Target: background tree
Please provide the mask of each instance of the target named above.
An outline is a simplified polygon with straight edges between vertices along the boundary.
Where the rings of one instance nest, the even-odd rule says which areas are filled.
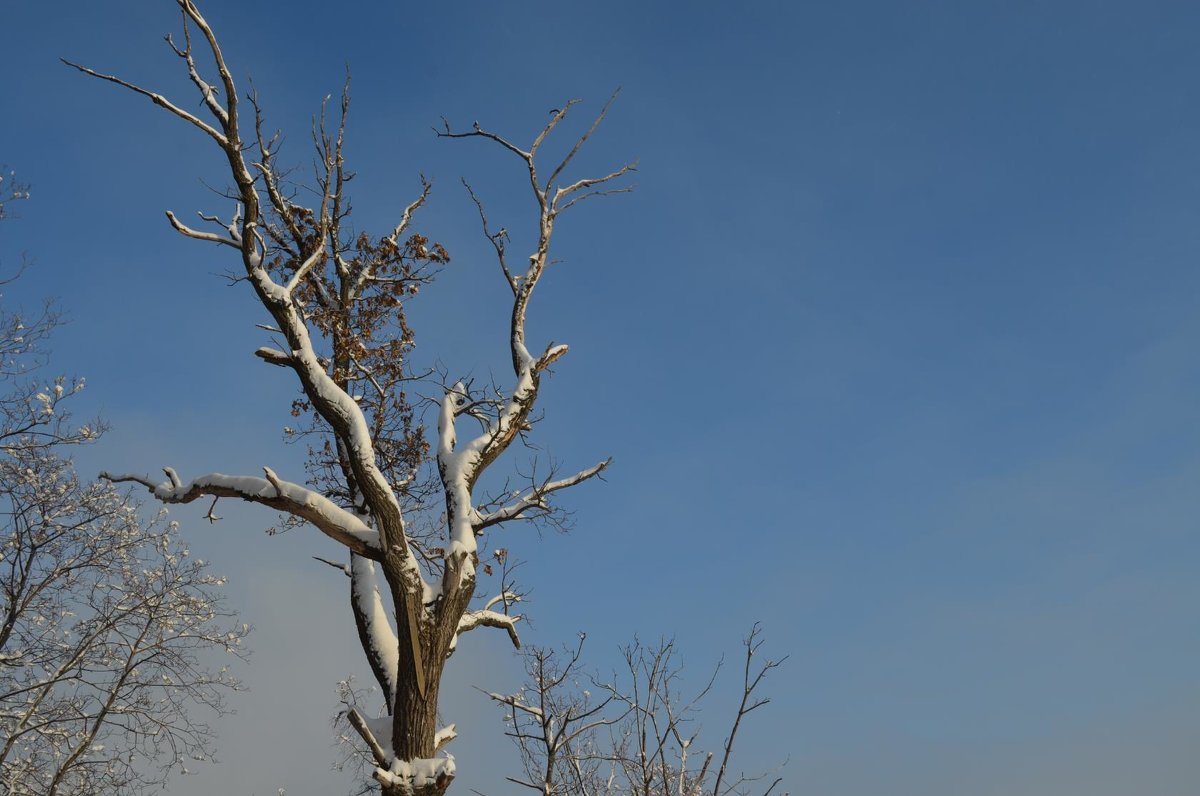
[[[10,202],[29,198],[29,187],[17,181],[15,172],[4,167],[0,167],[0,220],[6,219]]]
[[[160,516],[147,523],[140,517],[138,504],[106,482],[90,483],[80,480],[66,454],[72,447],[96,440],[104,428],[97,422],[74,425],[66,405],[83,387],[83,379],[44,378],[45,342],[60,319],[50,304],[30,316],[13,310],[0,303],[0,454],[0,783],[11,796],[138,794],[159,787],[172,772],[212,755],[213,732],[200,715],[223,712],[223,694],[238,685],[225,668],[209,668],[210,652],[239,654],[248,627],[236,624],[218,592],[223,580],[209,573],[204,562],[190,557],[173,524]]]
[[[699,692],[690,698],[679,692],[680,671],[674,641],[663,640],[650,647],[636,640],[622,650],[623,668],[604,678],[586,671],[581,664],[584,635],[574,649],[533,648],[524,653],[528,680],[517,694],[488,693],[489,697],[504,708],[507,733],[520,753],[524,776],[506,778],[513,783],[546,795],[567,793],[589,796],[718,796],[748,792],[750,784],[766,780],[761,796],[768,796],[783,780],[738,772],[733,765],[735,742],[744,717],[770,702],[759,690],[766,676],[785,660],[761,659],[761,629],[756,625],[744,640],[738,705],[720,747],[706,751],[701,744],[700,707],[715,685],[721,666]]]
[[[354,707],[347,716],[373,754],[373,775],[386,794],[442,792],[454,776],[453,757],[435,755],[454,735],[453,728],[437,728],[437,709],[442,670],[461,633],[482,626],[503,628],[517,641],[508,590],[502,587],[477,610],[469,610],[477,588],[480,537],[500,523],[552,517],[551,495],[602,473],[607,460],[565,477],[539,477],[520,488],[484,495],[479,479],[513,443],[532,429],[543,374],[567,353],[567,345],[551,343],[532,354],[526,339],[526,317],[534,291],[550,263],[550,243],[561,214],[586,198],[628,189],[610,185],[634,168],[629,164],[602,176],[565,182],[565,171],[602,119],[607,106],[558,163],[543,171],[538,151],[577,102],[562,104],[527,148],[475,125],[457,133],[446,122],[439,134],[451,138],[479,137],[496,143],[521,160],[536,202],[531,253],[513,264],[505,228],[493,233],[479,202],[485,235],[492,241],[512,304],[507,339],[513,371],[510,386],[479,388],[466,379],[445,385],[437,409],[437,444],[427,444],[403,388],[410,337],[402,304],[447,258],[444,248],[409,230],[412,218],[430,193],[428,183],[388,232],[378,236],[352,230],[343,147],[349,93],[343,92],[336,128],[327,127],[324,109],[314,126],[317,157],[315,192],[303,194],[276,164],[280,135],[266,133],[257,97],[243,104],[215,33],[191,0],[178,0],[183,19],[182,41],[167,39],[199,95],[203,117],[154,91],[73,63],[78,70],[134,91],[200,130],[216,144],[228,166],[236,209],[227,220],[203,214],[207,228],[192,228],[168,211],[168,221],[184,236],[234,250],[241,261],[241,274],[272,319],[265,327],[275,340],[254,353],[267,363],[294,372],[303,392],[292,411],[317,423],[296,433],[318,435],[307,486],[284,480],[265,467],[263,477],[210,474],[184,481],[170,467],[162,484],[141,475],[110,475],[111,480],[142,483],[163,503],[186,503],[201,498],[232,497],[266,505],[314,526],[349,549],[351,603],[362,646],[384,698],[387,719],[371,722]],[[410,524],[414,510],[425,506],[424,471],[440,493],[439,540],[424,543]],[[193,34],[202,43],[204,66],[193,48]]]

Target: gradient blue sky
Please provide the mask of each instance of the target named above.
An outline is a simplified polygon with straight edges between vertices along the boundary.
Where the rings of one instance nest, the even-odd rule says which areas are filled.
[[[350,144],[358,224],[381,229],[414,194],[418,171],[436,181],[422,227],[448,245],[456,262],[412,310],[421,352],[460,373],[503,372],[503,291],[457,179],[469,176],[513,233],[530,223],[517,165],[478,141],[436,141],[429,128],[442,115],[528,138],[566,97],[583,97],[594,110],[618,84],[625,90],[580,168],[593,171],[638,157],[637,193],[582,207],[561,226],[560,257],[530,318],[532,339],[568,341],[573,351],[544,390],[547,419],[537,438],[569,466],[614,455],[610,480],[572,493],[578,528],[568,537],[505,532],[535,591],[528,641],[554,643],[586,629],[594,662],[605,667],[632,634],[676,636],[694,682],[758,620],[773,654],[792,657],[768,686],[775,700],[745,733],[745,767],[766,768],[785,759],[788,791],[835,796],[1194,794],[1200,734],[1200,488],[1200,225],[1200,6],[1188,2],[500,3],[209,3],[203,5],[240,77],[253,75],[273,124],[288,130],[288,155],[307,164],[306,126],[322,95],[338,91],[346,61],[355,75]],[[160,36],[178,24],[167,0],[58,3],[7,0],[2,11],[8,77],[0,84],[0,157],[34,185],[34,197],[1,232],[4,263],[26,250],[38,263],[18,290],[27,300],[56,295],[74,320],[56,339],[55,368],[89,377],[87,399],[116,429],[79,461],[84,469],[256,472],[264,463],[298,478],[297,452],[279,441],[293,385],[252,357],[262,316],[246,290],[213,276],[237,264],[168,230],[162,210],[226,212],[200,181],[223,184],[218,153],[200,135],[141,100],[61,67],[61,55],[172,93],[190,108],[191,96]],[[312,532],[265,538],[271,515],[221,505],[225,521],[210,528],[191,507],[176,512],[197,551],[231,576],[232,598],[258,629],[238,715],[221,722],[223,763],[177,784],[172,794],[338,793],[327,729],[336,678],[365,671],[346,621],[344,583],[307,557],[337,551]],[[471,634],[455,656],[445,715],[460,726],[458,790],[502,794],[515,767],[497,715],[470,686],[511,687],[517,664],[501,639]],[[704,716],[714,747],[731,704],[726,694]]]

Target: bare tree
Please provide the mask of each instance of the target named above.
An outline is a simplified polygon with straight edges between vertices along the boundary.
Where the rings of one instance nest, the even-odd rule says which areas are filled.
[[[761,796],[769,796],[782,779],[733,772],[732,762],[737,734],[746,715],[771,701],[759,693],[764,678],[786,659],[761,661],[759,654],[762,643],[760,628],[756,625],[745,640],[739,703],[720,748],[706,752],[698,745],[700,704],[711,691],[721,668],[694,697],[686,698],[679,693],[680,666],[675,662],[675,643],[665,640],[650,648],[637,641],[623,649],[623,669],[604,680],[581,670],[582,635],[576,648],[560,651],[536,648],[525,653],[528,682],[517,694],[489,693],[490,698],[504,707],[508,734],[519,750],[525,776],[508,777],[509,781],[548,796],[565,793],[580,796],[716,796],[747,792],[753,782],[768,781]]]
[[[202,112],[126,80],[74,64],[82,72],[133,91],[199,130],[215,144],[229,168],[235,209],[229,218],[201,215],[209,227],[191,227],[168,211],[167,220],[183,236],[232,250],[240,261],[240,272],[270,316],[274,343],[254,351],[266,363],[293,372],[303,392],[293,411],[315,422],[295,433],[316,436],[307,485],[285,480],[266,467],[263,477],[205,474],[186,481],[168,467],[165,483],[139,475],[109,475],[110,480],[140,483],[165,504],[229,497],[266,505],[311,525],[348,549],[351,603],[362,646],[384,699],[387,719],[371,721],[353,706],[347,716],[373,755],[373,776],[386,795],[442,793],[454,776],[453,757],[436,755],[454,733],[436,726],[443,668],[461,633],[479,627],[503,628],[517,642],[509,591],[502,587],[474,611],[481,535],[505,522],[553,518],[552,495],[601,474],[608,460],[566,476],[544,475],[501,495],[478,494],[481,476],[517,440],[532,430],[543,375],[568,352],[565,344],[530,349],[525,323],[534,291],[547,271],[553,234],[563,213],[585,199],[629,189],[614,183],[633,169],[632,163],[599,177],[565,180],[566,170],[607,112],[608,104],[559,161],[543,169],[539,150],[577,103],[574,99],[558,108],[527,147],[478,125],[459,133],[445,121],[437,134],[447,138],[477,138],[493,142],[520,160],[536,203],[531,253],[512,262],[506,228],[493,232],[477,199],[484,231],[494,248],[512,307],[506,338],[513,370],[508,386],[479,389],[466,379],[444,385],[437,410],[436,442],[428,443],[404,391],[411,334],[404,320],[403,305],[447,258],[444,248],[409,230],[414,215],[429,195],[428,183],[382,236],[352,232],[343,147],[349,96],[343,91],[337,125],[327,123],[324,108],[313,127],[318,164],[312,192],[304,195],[277,164],[279,134],[268,134],[256,95],[243,102],[215,32],[191,0],[177,0],[184,22],[182,40],[167,39],[198,94]],[[412,520],[427,504],[429,482],[441,496],[437,539],[424,539]]]
[[[9,389],[0,399],[0,738],[0,784],[10,796],[139,794],[163,784],[171,772],[212,756],[212,731],[196,712],[221,713],[224,693],[238,685],[224,667],[214,670],[202,663],[214,652],[238,654],[248,627],[235,624],[217,589],[222,580],[209,573],[203,561],[190,557],[172,522],[140,519],[138,505],[108,483],[85,483],[78,478],[65,451],[97,438],[103,428],[97,423],[73,425],[66,404],[83,388],[83,380],[40,379],[41,345],[59,319],[49,308],[29,316],[0,307],[0,379]]]
[[[5,167],[0,167],[0,221],[8,217],[7,207],[11,202],[29,199],[29,186],[18,181],[15,172]]]

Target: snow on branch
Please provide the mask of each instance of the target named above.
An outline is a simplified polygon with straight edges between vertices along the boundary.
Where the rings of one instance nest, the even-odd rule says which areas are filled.
[[[494,692],[486,692],[488,697],[501,704],[507,705],[515,710],[525,713],[540,719],[544,716],[543,712],[541,708],[535,705],[527,704],[522,696],[518,694],[510,695],[505,695]]]
[[[539,176],[538,149],[579,100],[572,100],[551,112],[551,118],[527,150],[475,122],[470,131],[455,132],[446,118],[436,135],[447,138],[480,138],[492,141],[517,156],[524,163],[537,205],[536,242],[523,271],[514,268],[508,258],[508,233],[505,227],[493,233],[482,201],[469,184],[465,185],[478,210],[484,233],[494,248],[502,272],[513,296],[509,336],[509,345],[515,380],[513,387],[496,402],[476,400],[461,382],[445,392],[439,414],[437,460],[446,498],[449,535],[442,586],[443,594],[451,598],[474,581],[477,532],[490,525],[547,510],[544,497],[551,492],[571,486],[599,473],[608,462],[560,482],[546,482],[532,489],[515,503],[482,517],[472,499],[473,487],[486,468],[510,447],[514,440],[533,426],[532,414],[539,392],[541,375],[568,351],[567,345],[549,343],[539,357],[531,354],[526,343],[526,315],[533,292],[548,267],[551,242],[559,212],[592,191],[613,190],[605,187],[636,168],[630,163],[602,177],[581,180],[568,186],[565,193],[554,184],[603,119],[616,96],[615,92],[594,121],[544,180]],[[482,433],[460,444],[455,423],[460,414],[468,414],[484,423]],[[568,196],[573,200],[560,204]]]
[[[101,473],[100,477],[115,483],[130,482],[144,485],[153,496],[164,503],[185,504],[202,497],[229,497],[265,505],[306,520],[328,536],[361,556],[377,560],[381,556],[378,534],[354,514],[338,506],[323,496],[297,484],[279,479],[270,468],[263,468],[267,477],[235,476],[213,473],[199,477],[185,484],[167,467],[168,480],[160,483],[139,475]]]
[[[187,6],[181,7],[184,41],[184,48],[178,47],[169,32],[165,38],[168,45],[179,57],[185,61],[190,79],[200,92],[204,103],[211,113],[224,123],[228,123],[228,113],[217,99],[219,90],[202,78],[197,67],[192,52],[191,35]]]
[[[435,751],[439,750],[444,746],[457,738],[456,724],[451,724],[437,730],[435,734],[434,743]]]
[[[270,364],[282,367],[293,367],[295,363],[294,359],[287,354],[279,350],[264,346],[256,350],[254,354],[261,359]]]
[[[552,493],[578,484],[600,474],[612,463],[610,458],[567,478],[555,480],[547,479],[524,493],[513,503],[491,512],[479,513],[474,523],[476,534],[488,527],[514,519],[532,519],[537,516],[542,516],[552,510],[546,498]]]
[[[391,712],[394,704],[398,679],[399,643],[384,606],[377,579],[374,562],[362,556],[352,554],[350,567],[352,608],[362,648],[367,655],[369,664],[383,692],[387,709]]]
[[[385,722],[377,720],[373,723],[377,725],[376,729],[384,730],[388,733],[386,738],[379,738],[369,725],[369,721],[352,705],[346,712],[347,720],[369,747],[378,766],[386,767],[390,765],[392,757],[384,748],[385,743],[390,747],[391,716],[386,717],[389,721]]]
[[[278,138],[264,139],[260,109],[253,94],[250,101],[255,112],[252,140],[257,140],[260,160],[251,164],[239,117],[239,98],[230,70],[212,29],[192,0],[176,0],[184,19],[184,45],[167,42],[184,63],[211,121],[205,121],[162,96],[120,78],[69,62],[70,66],[91,77],[111,82],[145,97],[204,131],[221,149],[236,189],[237,210],[223,232],[206,232],[190,228],[171,213],[168,218],[174,228],[185,236],[239,249],[245,276],[286,342],[281,351],[265,348],[256,353],[265,361],[294,370],[313,409],[329,426],[345,456],[344,465],[370,511],[379,539],[367,544],[328,512],[313,508],[304,494],[299,504],[283,495],[244,496],[242,486],[253,492],[259,487],[248,482],[236,485],[192,483],[198,494],[214,494],[213,487],[228,490],[227,494],[273,505],[314,522],[319,528],[363,555],[395,559],[393,570],[403,574],[404,589],[412,601],[421,599],[424,587],[418,566],[409,549],[402,512],[395,488],[382,471],[369,425],[360,406],[335,379],[315,350],[305,301],[298,296],[301,283],[319,285],[312,275],[326,260],[329,247],[339,268],[338,225],[349,210],[341,191],[348,177],[343,166],[342,149],[349,89],[342,91],[340,121],[335,135],[327,134],[323,110],[314,133],[323,173],[318,175],[320,202],[316,209],[301,208],[285,195],[272,165],[272,148]],[[218,78],[211,82],[201,76],[192,53],[191,31],[201,31]],[[294,269],[289,275],[266,260],[272,245],[286,244],[285,235],[291,236]],[[409,218],[428,194],[427,183],[420,199],[410,205],[393,234],[402,234]],[[171,494],[172,501],[181,502],[186,494]],[[271,211],[287,231],[277,229]]]
[[[173,212],[168,210],[165,214],[172,227],[181,234],[187,237],[203,241],[213,242],[219,244],[229,246],[236,249],[240,249],[241,245],[240,241],[233,235],[220,235],[215,233],[199,231],[189,227],[180,222]]]
[[[392,748],[393,715],[386,714],[377,718],[365,717],[354,705],[349,705],[343,714],[351,725],[368,746],[377,765],[385,769],[389,768],[396,757],[388,750]],[[434,734],[434,752],[438,751],[458,737],[455,723],[439,728]]]
[[[226,136],[199,118],[176,105],[162,95],[151,91],[112,75],[104,74],[66,59],[60,59],[64,64],[90,76],[119,85],[151,100],[154,104],[159,106],[176,116],[194,125],[211,137],[224,148],[229,142]]]
[[[444,757],[434,758],[423,758],[411,760],[393,760],[388,768],[378,767],[373,773],[373,778],[382,785],[399,787],[402,792],[410,793],[433,786],[438,793],[445,792],[455,775],[456,769],[454,757],[447,753]]]
[[[491,525],[550,514],[549,495],[601,474],[608,460],[565,479],[531,477],[526,489],[479,508],[472,493],[484,470],[533,427],[541,376],[569,351],[564,343],[527,348],[526,315],[533,292],[550,263],[551,240],[559,213],[586,197],[630,190],[618,181],[636,168],[630,163],[599,177],[558,181],[603,120],[616,94],[561,160],[539,177],[540,148],[578,100],[557,109],[529,147],[520,147],[475,123],[471,132],[453,133],[447,121],[440,136],[486,138],[523,159],[539,211],[530,231],[537,242],[527,257],[510,257],[506,228],[491,232],[481,201],[472,193],[512,294],[508,342],[514,379],[482,398],[460,383],[444,393],[435,462],[445,497],[445,547],[428,569],[442,580],[431,589],[414,554],[404,511],[416,502],[411,481],[428,449],[404,402],[405,354],[413,343],[402,305],[449,256],[442,246],[408,230],[431,190],[423,176],[420,195],[403,209],[394,228],[374,239],[351,226],[343,145],[349,101],[348,78],[340,97],[340,118],[326,123],[326,103],[313,124],[315,180],[311,201],[276,163],[281,137],[264,129],[263,112],[254,91],[248,95],[249,121],[218,41],[193,0],[175,0],[184,20],[182,41],[167,39],[198,95],[182,105],[125,80],[72,63],[73,69],[139,94],[204,132],[220,148],[236,205],[229,220],[200,216],[213,226],[195,230],[168,212],[167,219],[182,236],[238,250],[241,275],[270,317],[274,342],[254,352],[262,361],[294,371],[303,392],[302,409],[315,415],[313,428],[328,435],[326,453],[318,453],[318,490],[283,481],[267,468],[264,478],[208,474],[186,483],[171,471],[163,484],[138,475],[105,475],[111,481],[140,483],[165,504],[231,497],[263,504],[305,520],[350,549],[351,602],[362,644],[393,715],[371,721],[352,709],[348,719],[371,748],[377,780],[389,795],[444,789],[454,775],[453,758],[435,756],[449,735],[436,732],[437,690],[444,662],[459,634],[480,626],[503,627],[517,647],[516,617],[493,610],[494,601],[475,611],[467,611],[475,593],[478,533]],[[482,425],[460,441],[454,424],[464,413]],[[396,336],[368,345],[374,335],[397,326]],[[500,583],[505,608],[512,597]],[[376,580],[375,560],[386,583]]]
[[[620,186],[612,188],[597,188],[590,190],[584,190],[613,181],[629,173],[637,170],[636,163],[630,163],[600,178],[581,179],[571,185],[557,189],[552,202],[558,213],[563,212],[583,200],[595,196],[601,196],[632,192],[633,186]],[[561,202],[568,197],[572,197],[568,202]]]
[[[497,628],[502,628],[506,630],[515,648],[520,649],[521,643],[514,625],[523,617],[516,615],[509,615],[487,609],[465,612],[460,619],[458,625],[457,633],[461,634],[482,626]]]

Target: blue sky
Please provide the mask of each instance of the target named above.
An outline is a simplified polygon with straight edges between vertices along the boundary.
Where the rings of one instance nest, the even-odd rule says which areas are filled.
[[[565,538],[509,529],[504,543],[528,564],[534,642],[557,643],[584,629],[599,667],[633,634],[675,636],[696,681],[759,620],[773,654],[792,657],[769,686],[774,701],[746,733],[745,767],[765,769],[788,758],[784,783],[793,794],[1186,794],[1200,778],[1199,622],[1200,306],[1200,54],[1194,45],[1200,10],[1191,3],[339,3],[246,4],[215,0],[203,6],[242,82],[251,74],[296,163],[308,164],[307,128],[321,97],[338,91],[346,62],[354,74],[350,146],[358,224],[376,230],[392,222],[425,172],[436,184],[422,227],[448,245],[455,262],[412,309],[420,353],[460,373],[504,372],[503,291],[458,180],[468,176],[514,235],[530,218],[516,163],[475,141],[437,141],[430,130],[441,115],[528,138],[567,97],[584,97],[583,116],[621,85],[622,95],[579,168],[586,173],[638,158],[637,192],[584,206],[560,228],[559,256],[530,319],[530,337],[573,346],[544,393],[547,418],[537,438],[568,466],[614,455],[610,480],[571,493],[577,531]],[[79,460],[84,469],[256,472],[264,464],[299,477],[297,453],[279,440],[294,387],[251,356],[263,317],[246,290],[215,276],[237,264],[171,233],[161,212],[228,211],[201,183],[223,184],[218,153],[199,135],[137,98],[85,79],[56,62],[61,55],[191,100],[162,34],[178,25],[172,2],[59,3],[12,1],[3,10],[9,71],[0,88],[0,157],[33,184],[34,196],[2,230],[5,265],[27,250],[37,264],[19,287],[26,300],[56,295],[73,320],[55,340],[55,369],[88,376],[88,406],[104,411],[116,430]],[[367,675],[346,622],[344,584],[307,557],[336,551],[313,533],[265,538],[271,515],[221,505],[226,521],[210,528],[191,507],[174,512],[199,550],[231,577],[233,599],[258,629],[238,715],[222,722],[224,764],[178,783],[171,793],[337,793],[327,722],[336,678]],[[458,788],[502,794],[501,775],[516,770],[496,715],[468,685],[511,686],[517,664],[500,639],[465,637],[444,711],[460,727]],[[726,693],[704,717],[715,747],[730,701]]]

